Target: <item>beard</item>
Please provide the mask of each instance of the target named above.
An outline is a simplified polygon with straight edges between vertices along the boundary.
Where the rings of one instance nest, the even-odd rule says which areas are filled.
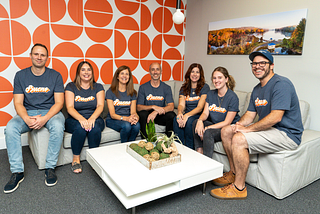
[[[256,76],[257,79],[262,80],[270,74],[270,66],[267,68],[262,69],[266,72],[262,75],[264,76],[258,77]],[[263,72],[262,70],[261,72]]]

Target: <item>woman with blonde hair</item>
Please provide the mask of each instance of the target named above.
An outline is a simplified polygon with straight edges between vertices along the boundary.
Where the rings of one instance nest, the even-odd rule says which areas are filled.
[[[106,93],[106,98],[109,112],[106,121],[106,126],[116,131],[120,132],[121,143],[135,140],[139,132],[140,128],[139,117],[136,111],[136,105],[137,93],[133,86],[133,78],[131,70],[128,66],[123,65],[118,68],[115,73],[110,87]]]
[[[239,100],[237,96],[233,90],[235,86],[235,82],[232,76],[228,72],[226,68],[222,67],[216,67],[212,73],[212,82],[216,88],[208,92],[204,109],[201,115],[198,120],[194,121],[193,126],[193,134],[195,147],[196,151],[197,151],[211,158],[213,154],[215,142],[221,141],[221,128],[227,125],[236,123],[240,118],[239,113]]]

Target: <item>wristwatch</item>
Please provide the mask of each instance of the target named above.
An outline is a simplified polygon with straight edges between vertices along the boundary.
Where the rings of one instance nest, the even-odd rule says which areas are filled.
[[[121,116],[120,120],[122,121],[123,120],[123,116]]]

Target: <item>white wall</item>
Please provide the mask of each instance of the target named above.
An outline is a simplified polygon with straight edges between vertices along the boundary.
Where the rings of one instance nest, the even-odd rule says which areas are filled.
[[[208,23],[211,22],[275,13],[308,8],[303,51],[302,56],[274,56],[275,66],[275,73],[288,77],[294,83],[299,98],[310,103],[311,123],[310,128],[316,130],[320,131],[320,98],[319,94],[320,90],[320,29],[319,25],[320,15],[319,11],[320,7],[320,0],[306,0],[302,1],[292,0],[271,0],[267,1],[247,0],[188,0],[188,15],[186,24],[185,71],[192,62],[199,62],[204,67],[206,80],[209,81],[211,73],[216,66],[225,66],[234,77],[237,83],[236,90],[250,91],[259,81],[251,74],[250,61],[247,55],[207,55],[207,43]]]

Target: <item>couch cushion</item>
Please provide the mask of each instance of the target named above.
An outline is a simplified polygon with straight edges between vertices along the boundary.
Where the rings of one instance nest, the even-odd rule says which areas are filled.
[[[176,109],[178,108],[179,100],[179,92],[183,83],[185,82],[181,81],[176,81],[175,84],[175,91],[172,91],[173,95],[174,103],[175,110]]]
[[[309,110],[310,106],[308,102],[301,100],[299,100],[299,102],[301,114],[302,121],[304,128],[308,128],[306,127],[305,127],[309,112]]]
[[[235,90],[234,92],[236,93],[239,99],[239,111],[240,109],[239,115],[242,116],[246,111],[248,107],[249,102],[251,94],[251,93],[246,92]]]

